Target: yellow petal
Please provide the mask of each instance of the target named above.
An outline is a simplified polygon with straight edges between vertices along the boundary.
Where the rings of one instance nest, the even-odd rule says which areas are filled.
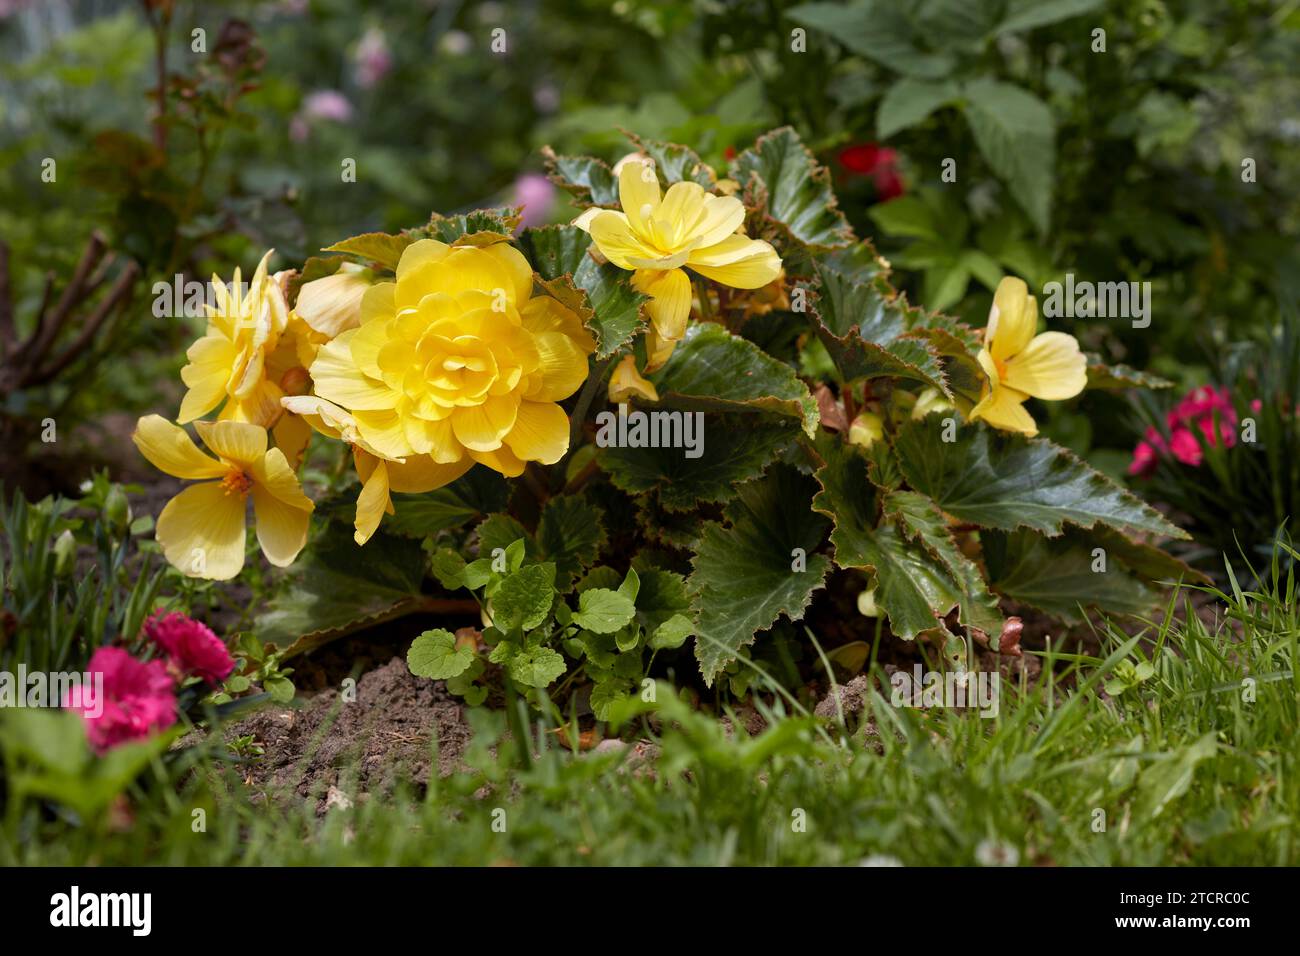
[[[245,550],[244,516],[245,504],[242,496],[225,493],[220,483],[206,482],[185,488],[164,507],[157,521],[156,538],[169,562],[187,576],[218,580],[227,580],[236,576],[243,566]]]
[[[398,493],[419,494],[428,492],[444,486],[458,479],[474,465],[474,460],[466,455],[456,462],[440,463],[428,455],[408,457],[404,463],[387,463],[387,471],[391,490]]]
[[[357,366],[352,357],[350,346],[351,338],[357,334],[357,330],[349,330],[322,346],[310,370],[317,393],[340,406],[353,410],[392,409],[397,397],[386,385],[365,375]]]
[[[451,419],[456,438],[468,449],[479,451],[491,451],[499,448],[503,439],[514,427],[519,404],[519,396],[513,395],[489,397],[480,406],[460,407],[453,412]]]
[[[413,249],[433,240],[423,240],[408,247],[399,264],[398,281],[395,301],[399,310],[417,307],[424,296],[439,293],[454,296],[461,291],[477,291],[491,294],[500,288],[508,301],[512,300],[518,276],[513,274],[505,258],[474,247],[451,248],[444,256],[431,255],[404,277],[401,267]]]
[[[195,423],[195,427],[206,446],[223,460],[248,470],[259,464],[266,454],[268,441],[265,428],[245,422],[225,421],[211,422],[201,421]]]
[[[226,386],[238,357],[238,350],[228,339],[219,335],[206,335],[195,342],[187,351],[189,362],[181,371],[181,379],[189,388],[183,399],[177,421],[184,424],[204,416],[217,407],[226,396]]]
[[[744,223],[745,211],[742,201],[733,197],[723,197],[705,194],[702,204],[701,219],[695,229],[694,236],[700,239],[700,248],[707,248],[721,243],[733,234]]]
[[[693,251],[687,261],[687,265],[696,272],[729,287],[741,289],[756,289],[771,283],[781,274],[782,263],[774,249],[766,241],[749,239],[741,235],[733,235],[712,246],[699,248]]]
[[[224,477],[229,469],[220,462],[202,452],[183,429],[158,415],[141,417],[131,438],[143,456],[158,469],[175,477],[192,480]]]
[[[522,460],[553,464],[561,459],[567,451],[569,443],[569,418],[559,404],[524,401],[520,403],[513,429],[505,436],[505,444]]]
[[[331,338],[348,329],[357,327],[361,319],[361,303],[371,284],[371,273],[360,266],[349,263],[341,266],[338,272],[303,284],[299,292],[294,312],[314,330]]]
[[[1078,395],[1086,385],[1086,359],[1074,337],[1060,332],[1045,332],[1034,337],[1026,348],[1007,362],[1003,380],[1006,385],[1037,398],[1049,400],[1065,400]]]
[[[968,417],[971,422],[982,418],[994,427],[1008,431],[1017,432],[1031,437],[1037,434],[1036,423],[1022,405],[1028,396],[1007,387],[993,386],[974,407]]]
[[[360,452],[356,455],[357,472],[362,475],[363,486],[356,503],[354,539],[358,545],[364,545],[378,528],[383,516],[391,507],[389,492],[387,465],[384,461]]]
[[[645,332],[645,340],[647,356],[647,362],[645,368],[647,374],[652,373],[664,365],[671,356],[678,340],[666,339],[658,335],[652,326]]]
[[[660,251],[648,245],[634,233],[624,213],[608,210],[603,210],[588,221],[587,228],[599,250],[609,261],[620,268],[633,270],[630,260],[635,258],[654,259],[661,255]]]
[[[999,282],[989,316],[984,343],[996,360],[1004,362],[1027,347],[1036,332],[1037,320],[1036,300],[1029,295],[1026,283],[1017,277],[1007,276]]]
[[[402,253],[396,271],[397,285],[395,291],[396,309],[414,308],[425,294],[442,290],[435,288],[435,268],[451,254],[451,247],[437,240],[427,239],[410,244]]]
[[[314,511],[314,503],[302,492],[300,483],[281,450],[273,448],[267,452],[263,458],[252,465],[248,472],[254,479],[255,488],[260,488],[287,506],[308,512]]]
[[[676,251],[693,240],[698,244],[700,237],[697,230],[704,217],[704,190],[699,184],[692,182],[677,182],[669,187],[658,209],[648,223],[651,234],[655,236],[659,248]]]
[[[619,171],[619,186],[620,204],[632,229],[639,234],[644,235],[644,217],[654,213],[660,205],[660,192],[658,180],[653,165],[635,160],[630,160],[622,165]]]
[[[625,403],[634,398],[641,398],[656,403],[659,399],[655,386],[637,372],[634,355],[626,355],[612,373],[608,389],[609,402],[617,404]]]
[[[359,325],[364,324],[376,318],[385,320],[393,318],[397,313],[396,300],[396,284],[390,281],[373,285],[365,291],[361,300],[359,318]]]
[[[277,384],[268,380],[262,380],[243,396],[231,399],[223,408],[219,416],[220,420],[229,420],[254,424],[264,427],[272,427],[284,413],[280,402],[283,392]]]
[[[533,270],[521,252],[509,243],[503,241],[478,249],[481,253],[491,256],[501,264],[513,281],[512,286],[508,289],[511,301],[520,306],[530,299],[533,288]]]
[[[353,417],[358,431],[362,439],[377,452],[389,458],[402,458],[415,453],[409,441],[401,419],[393,409],[385,410],[364,410],[355,412]]]
[[[525,398],[546,402],[563,400],[577,391],[586,380],[588,373],[588,354],[569,336],[559,332],[548,332],[533,336],[533,342],[540,360],[538,384],[524,393]]]
[[[469,455],[473,460],[497,471],[507,477],[517,477],[522,474],[525,468],[525,462],[518,458],[509,447],[503,444],[500,448],[490,451],[469,450]]]
[[[405,435],[416,456],[432,457],[434,461],[441,463],[452,463],[460,461],[464,456],[464,448],[455,435],[451,417],[436,421],[407,416],[402,421]],[[403,456],[410,460],[412,456]]]
[[[652,297],[646,307],[658,335],[662,338],[674,341],[680,340],[685,334],[691,307],[691,287],[689,278],[683,270],[675,269],[666,272],[639,270],[633,276],[633,286],[639,291]]]
[[[594,351],[597,345],[591,334],[583,325],[578,315],[558,301],[548,296],[539,296],[531,299],[519,309],[523,329],[535,334],[546,332],[559,331],[571,338],[587,353]]]
[[[273,430],[276,447],[281,450],[292,467],[296,468],[301,463],[303,455],[311,438],[312,430],[311,424],[301,416],[293,414],[284,414]]]
[[[255,485],[252,491],[257,536],[261,549],[269,562],[279,568],[291,565],[306,544],[311,512],[287,503],[260,485]]]
[[[605,210],[599,207],[593,207],[587,209],[573,220],[571,224],[587,232],[590,232],[590,223],[595,217]]]

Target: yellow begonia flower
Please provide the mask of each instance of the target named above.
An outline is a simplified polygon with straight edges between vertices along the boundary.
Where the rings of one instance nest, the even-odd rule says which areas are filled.
[[[326,436],[346,442],[352,446],[354,463],[363,486],[356,505],[354,540],[363,546],[377,529],[384,514],[395,514],[390,493],[422,493],[436,489],[462,476],[475,462],[468,456],[455,463],[439,464],[428,455],[411,456],[403,460],[388,457],[369,445],[361,435],[352,414],[316,396],[301,396],[282,399],[283,406]]]
[[[987,377],[980,399],[969,415],[971,421],[982,419],[997,428],[1030,436],[1037,434],[1037,425],[1022,405],[1030,396],[1046,400],[1065,400],[1078,395],[1086,386],[1086,360],[1073,336],[1059,332],[1037,333],[1037,304],[1023,280],[1006,276],[998,284],[978,360]]]
[[[653,326],[647,333],[648,372],[662,365],[685,334],[692,301],[691,284],[684,267],[731,288],[754,289],[767,285],[781,274],[781,260],[769,243],[739,234],[746,212],[739,198],[709,194],[700,185],[690,182],[675,183],[661,196],[653,164],[627,157],[618,171],[621,211],[592,208],[583,213],[573,223],[591,234],[598,251],[616,267],[633,271],[633,287],[652,298],[647,307]]]
[[[201,451],[182,428],[155,414],[141,418],[132,437],[138,449],[153,465],[171,476],[201,482],[187,487],[167,503],[157,520],[156,537],[168,561],[188,576],[224,580],[235,577],[243,566],[245,554],[245,515],[247,498],[252,497],[258,542],[270,563],[282,567],[290,565],[306,543],[309,517],[315,505],[304,494],[283,452],[277,448],[268,449],[266,429],[256,425],[231,421],[197,422],[195,427],[215,458]]]
[[[884,433],[883,421],[879,415],[871,412],[860,412],[850,425],[848,439],[850,443],[861,447],[868,448],[883,437]]]
[[[618,404],[626,403],[633,398],[641,398],[656,403],[659,399],[655,386],[637,372],[634,355],[626,355],[612,373],[608,388],[608,398],[611,403]]]
[[[202,417],[220,406],[219,419],[251,423],[268,429],[276,426],[284,413],[279,401],[283,394],[308,391],[305,371],[324,336],[316,335],[305,322],[288,312],[280,279],[283,274],[267,275],[267,265],[272,252],[265,253],[245,293],[241,289],[241,272],[235,269],[233,286],[229,290],[215,275],[211,278],[216,307],[208,307],[207,332],[186,351],[189,362],[180,372],[187,389],[176,421],[183,425]],[[286,439],[302,438],[302,429],[295,429]]]
[[[453,247],[431,238],[408,245],[396,269],[396,281],[373,285],[362,298],[361,323],[321,347],[310,370],[316,394],[350,413],[358,436],[377,454],[393,461],[428,455],[438,465],[482,463],[512,478],[521,474],[527,461],[557,462],[569,448],[569,419],[558,402],[575,392],[588,377],[588,356],[596,345],[576,314],[551,297],[533,297],[533,271],[521,253],[505,241],[483,247]]]

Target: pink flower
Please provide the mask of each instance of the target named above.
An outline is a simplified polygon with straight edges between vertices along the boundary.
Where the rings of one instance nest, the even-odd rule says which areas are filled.
[[[1185,465],[1196,467],[1202,463],[1203,453],[1193,429],[1199,430],[1207,445],[1214,446],[1221,442],[1224,447],[1232,447],[1236,440],[1237,416],[1228,389],[1203,386],[1189,392],[1165,417],[1170,436],[1168,445],[1157,429],[1149,427],[1136,447],[1128,471],[1130,475],[1148,476],[1155,471],[1160,457],[1171,455]]]
[[[161,614],[156,613],[146,623],[144,629],[146,637],[164,652],[177,672],[183,676],[196,675],[211,686],[219,685],[234,669],[235,663],[224,643],[204,624],[179,613]]]
[[[547,220],[555,200],[555,187],[545,176],[535,173],[525,173],[518,178],[514,185],[514,203],[523,206],[521,229],[544,224]]]
[[[375,27],[371,27],[362,35],[355,52],[355,75],[358,86],[364,89],[370,89],[377,85],[392,68],[393,60],[383,31]]]
[[[93,655],[87,667],[93,683],[92,687],[78,686],[70,690],[62,705],[67,709],[80,711],[86,723],[88,740],[99,753],[123,743],[147,737],[151,732],[171,726],[176,720],[176,702],[173,681],[162,661],[141,662],[119,647],[100,647]]]
[[[308,119],[333,121],[346,124],[353,116],[353,107],[349,100],[341,93],[335,90],[319,90],[309,94],[304,101],[301,113]]]
[[[1163,441],[1154,428],[1148,428],[1146,438],[1138,443],[1134,450],[1133,457],[1127,471],[1129,475],[1147,477],[1156,470],[1158,463],[1157,448],[1163,447]]]

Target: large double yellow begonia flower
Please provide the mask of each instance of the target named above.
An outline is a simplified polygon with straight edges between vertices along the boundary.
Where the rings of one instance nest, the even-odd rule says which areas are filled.
[[[300,416],[316,430],[329,437],[346,442],[352,447],[355,466],[363,486],[356,505],[354,538],[359,546],[365,544],[378,528],[384,514],[395,514],[390,493],[422,493],[436,489],[462,476],[475,462],[468,456],[451,464],[439,464],[428,455],[411,456],[403,460],[390,458],[374,448],[361,436],[355,420],[347,411],[316,396],[285,397],[282,402],[289,411]]]
[[[156,525],[156,537],[168,561],[188,576],[224,580],[235,577],[243,566],[245,554],[245,522],[247,499],[252,498],[258,542],[270,563],[282,567],[291,564],[306,543],[309,519],[314,505],[304,494],[283,452],[276,448],[268,449],[266,429],[256,425],[231,421],[197,422],[195,427],[215,458],[201,451],[182,428],[155,414],[141,418],[132,437],[139,450],[156,468],[175,477],[202,482],[185,488],[163,508]]]
[[[362,298],[360,326],[343,332],[320,349],[310,371],[316,394],[350,413],[358,436],[379,455],[393,461],[428,455],[438,465],[482,463],[508,476],[519,476],[528,461],[557,462],[569,448],[569,420],[559,403],[584,383],[595,343],[576,314],[551,297],[533,295],[533,271],[521,253],[504,241],[483,247],[454,247],[435,240],[420,240],[407,247],[398,264],[395,281],[373,285]]]
[[[1037,434],[1037,425],[1022,404],[1030,397],[1048,400],[1065,400],[1080,394],[1086,385],[1086,360],[1073,336],[1059,332],[1037,333],[1037,304],[1023,280],[1006,276],[998,284],[978,360],[987,377],[980,399],[969,415],[971,421],[982,419],[997,428],[1030,436]]]
[[[683,266],[732,289],[757,289],[774,281],[781,273],[781,260],[770,244],[740,234],[746,212],[739,198],[709,194],[699,184],[688,182],[673,183],[662,196],[652,163],[627,159],[618,171],[621,211],[589,208],[573,223],[590,233],[601,254],[617,267],[633,271],[633,286],[652,298],[647,306],[653,327],[647,332],[648,372],[662,365],[685,334],[692,301],[691,284]]]

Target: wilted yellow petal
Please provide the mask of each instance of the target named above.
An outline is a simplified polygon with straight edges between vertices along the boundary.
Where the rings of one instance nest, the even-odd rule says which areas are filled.
[[[647,374],[654,372],[664,365],[671,356],[675,348],[677,340],[667,339],[658,335],[653,327],[646,330],[645,337],[647,356],[647,362],[645,368]]]
[[[165,506],[158,518],[155,536],[167,560],[187,576],[226,581],[236,576],[243,566],[245,550],[245,502],[243,496],[227,493],[219,482],[205,482],[185,488]]]
[[[616,404],[625,403],[634,398],[641,398],[656,403],[659,399],[655,386],[639,374],[636,368],[635,357],[631,355],[626,355],[612,373],[608,389],[608,400]]]
[[[175,477],[192,480],[223,477],[229,469],[220,462],[202,452],[183,429],[158,415],[149,415],[139,419],[132,439],[142,455],[161,471]]]

